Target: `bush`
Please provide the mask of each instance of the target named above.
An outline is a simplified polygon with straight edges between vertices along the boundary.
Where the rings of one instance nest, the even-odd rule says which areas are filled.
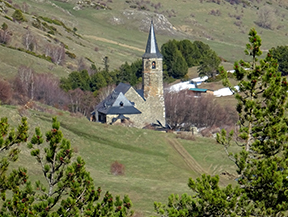
[[[69,56],[68,57],[72,58],[70,59],[75,59],[76,57],[76,55],[75,54],[68,51],[66,51],[65,54]]]
[[[116,175],[124,175],[125,170],[125,166],[117,161],[115,161],[115,162],[111,164],[110,170],[111,174]]]
[[[14,20],[18,21],[19,22],[26,22],[27,21],[23,14],[22,15],[22,11],[20,9],[16,9],[12,16]]]
[[[9,20],[12,21],[14,20],[10,17],[6,15],[4,17]]]

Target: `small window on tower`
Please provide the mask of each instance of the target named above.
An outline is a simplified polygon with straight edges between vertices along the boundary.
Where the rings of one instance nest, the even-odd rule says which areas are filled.
[[[152,69],[156,69],[156,62],[154,60],[152,63]]]

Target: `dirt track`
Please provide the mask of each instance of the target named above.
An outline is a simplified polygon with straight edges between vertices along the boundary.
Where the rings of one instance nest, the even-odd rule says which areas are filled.
[[[117,45],[127,48],[135,50],[142,52],[145,52],[145,50],[132,46],[125,44],[121,43],[111,40],[104,38],[99,37],[91,35],[84,35],[84,37],[94,39],[98,41],[100,41],[108,43]]]
[[[167,138],[167,140],[172,147],[182,156],[185,162],[190,169],[200,174],[207,173],[197,162],[176,139],[171,138]]]

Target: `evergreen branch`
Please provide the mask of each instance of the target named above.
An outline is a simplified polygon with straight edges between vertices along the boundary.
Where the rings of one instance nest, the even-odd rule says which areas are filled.
[[[85,186],[82,192],[78,197],[76,200],[76,205],[78,202],[82,197],[86,191],[86,186]],[[65,210],[67,211],[65,212],[69,212],[71,210],[72,206],[71,206]],[[63,216],[62,214],[61,216]]]
[[[55,168],[56,155],[57,151],[56,153],[56,149],[55,147],[53,159],[52,168],[50,179],[49,186],[49,194],[52,194],[54,184],[53,186],[53,183],[54,179],[52,178],[54,178]]]
[[[226,146],[224,146],[224,149],[228,157],[231,161],[235,163],[235,164],[239,169],[239,164],[238,164],[236,159],[234,158],[236,157],[233,157],[230,155]]]
[[[46,173],[45,169],[42,159],[38,154],[37,157],[38,162],[40,162],[44,176],[50,186],[50,182],[48,177],[47,176],[47,171]]]
[[[53,186],[59,182],[59,180],[63,177],[64,169],[66,168],[62,168],[62,169],[59,173],[57,177],[58,178],[55,178],[53,183],[52,184]],[[62,164],[62,162],[58,167],[56,171],[57,171]]]

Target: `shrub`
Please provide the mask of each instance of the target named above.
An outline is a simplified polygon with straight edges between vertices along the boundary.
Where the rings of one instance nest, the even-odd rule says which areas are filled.
[[[6,15],[4,17],[9,20],[12,21],[14,20],[10,17]]]
[[[125,166],[117,161],[115,161],[115,162],[111,164],[110,170],[111,174],[116,175],[124,175],[125,170]]]
[[[19,22],[26,22],[27,21],[23,14],[22,15],[22,11],[20,9],[16,9],[12,16],[13,19]]]
[[[1,27],[3,31],[6,31],[8,29],[8,25],[4,22]]]
[[[75,54],[68,51],[66,51],[65,54],[69,56],[68,57],[72,58],[70,59],[75,59],[76,57],[76,55]]]

